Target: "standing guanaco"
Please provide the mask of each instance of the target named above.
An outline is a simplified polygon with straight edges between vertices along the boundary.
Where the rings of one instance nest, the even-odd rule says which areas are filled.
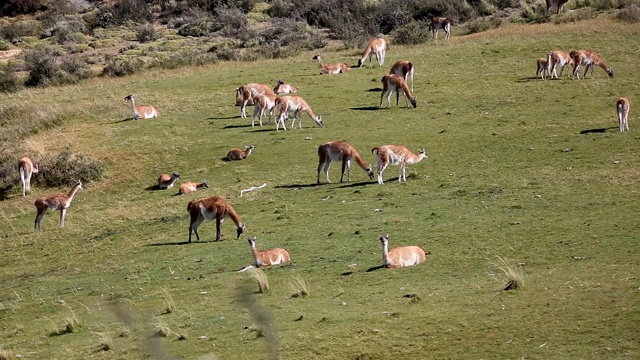
[[[72,201],[77,191],[82,189],[82,182],[78,180],[68,194],[56,194],[51,196],[39,198],[35,201],[35,206],[37,210],[37,214],[34,225],[34,230],[38,230],[41,229],[41,222],[45,214],[48,209],[54,210],[60,210],[60,227],[64,227],[64,223],[66,214],[66,210],[70,207]]]
[[[23,190],[23,197],[26,196],[26,192],[30,190],[30,184],[31,178],[33,173],[38,173],[39,169],[38,170],[38,165],[33,163],[32,159],[28,156],[24,156],[19,160],[18,167],[18,172],[19,172]]]
[[[246,232],[246,227],[232,206],[225,200],[222,197],[213,197],[190,201],[187,206],[187,210],[190,214],[189,237],[189,242],[191,242],[192,232],[195,232],[198,241],[201,241],[197,230],[204,220],[216,220],[216,241],[220,241],[221,237],[221,226],[223,221],[226,216],[229,216],[237,226],[237,237],[238,239],[245,230]]]
[[[628,117],[630,109],[630,103],[629,99],[625,97],[622,97],[617,100],[616,105],[616,109],[618,117],[619,123],[619,131],[622,132],[626,129],[628,132],[629,128],[628,121]]]
[[[376,154],[377,162],[377,166],[378,184],[384,184],[382,175],[386,168],[391,164],[396,165],[400,165],[398,182],[406,181],[406,164],[415,164],[428,157],[424,149],[419,149],[418,155],[414,154],[404,146],[400,145],[386,145],[372,148],[372,153]]]
[[[329,176],[329,169],[332,161],[341,161],[342,163],[340,183],[342,183],[345,169],[346,166],[348,177],[348,181],[351,181],[350,172],[350,164],[352,159],[366,172],[370,179],[373,179],[374,175],[370,165],[364,162],[359,154],[354,147],[344,141],[332,141],[320,145],[318,149],[319,164],[317,170],[317,184],[320,184],[320,174],[323,164],[327,182],[331,183]]]
[[[417,107],[416,97],[413,96],[411,91],[408,87],[406,82],[402,76],[394,74],[389,74],[384,76],[381,80],[383,84],[383,90],[381,94],[379,107],[383,107],[382,106],[383,97],[387,94],[388,106],[391,107],[390,99],[393,92],[395,91],[397,96],[397,100],[396,105],[398,105],[400,92],[402,92],[405,98],[405,102],[408,108],[410,100],[412,106],[415,108]]]
[[[363,54],[358,61],[358,67],[362,67],[366,60],[368,56],[369,60],[369,67],[372,63],[372,58],[375,53],[379,66],[383,66],[385,61],[386,51],[388,47],[388,43],[386,39],[380,37],[372,40],[368,45]]]

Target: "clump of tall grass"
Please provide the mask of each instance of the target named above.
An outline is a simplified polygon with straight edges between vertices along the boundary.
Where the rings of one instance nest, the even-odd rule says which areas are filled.
[[[269,282],[268,278],[266,274],[262,269],[258,268],[252,268],[247,271],[251,279],[255,280],[258,285],[258,290],[260,293],[264,293],[268,291],[269,289]]]
[[[10,64],[0,64],[0,92],[10,93],[16,92],[22,89],[22,83],[16,74],[17,66],[14,64],[8,63]]]
[[[500,262],[498,268],[506,275],[506,280],[504,284],[501,289],[506,291],[511,290],[515,290],[524,287],[524,276],[521,267],[517,264],[510,263],[499,256],[497,256]]]
[[[50,333],[50,336],[55,336],[79,332],[83,326],[79,319],[77,317],[74,312],[70,312],[72,313],[64,319],[64,329],[55,330]]]
[[[169,291],[165,288],[162,291],[163,296],[164,300],[164,304],[165,306],[163,314],[165,314],[174,313],[176,310],[176,306],[174,301]]]
[[[108,334],[110,333],[105,333],[97,332],[96,334],[99,338],[98,350],[101,351],[107,351],[113,349],[113,338]]]
[[[289,285],[290,290],[292,293],[291,297],[294,298],[309,296],[310,292],[309,287],[305,280],[299,275],[295,275]]]

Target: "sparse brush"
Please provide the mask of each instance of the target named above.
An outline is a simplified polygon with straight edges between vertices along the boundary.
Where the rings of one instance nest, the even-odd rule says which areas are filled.
[[[65,329],[64,333],[74,333],[80,331],[82,325],[78,318],[76,317],[75,313],[71,312],[71,316],[65,318]]]
[[[309,295],[310,293],[308,285],[304,279],[299,275],[293,276],[293,280],[289,283],[289,287],[292,292],[292,293],[291,297],[295,298],[302,297]]]
[[[266,274],[262,269],[256,268],[251,268],[253,269],[249,269],[248,273],[250,277],[256,281],[258,285],[258,290],[260,293],[264,293],[269,290],[269,283],[268,278]]]
[[[501,264],[498,265],[498,268],[503,271],[507,278],[506,283],[502,286],[502,290],[508,291],[509,290],[514,290],[520,288],[524,286],[524,278],[522,270],[517,265],[511,264],[499,256],[497,256]]]
[[[155,318],[153,335],[157,337],[168,337],[169,335],[173,333],[173,332],[169,327],[167,323],[158,318]]]

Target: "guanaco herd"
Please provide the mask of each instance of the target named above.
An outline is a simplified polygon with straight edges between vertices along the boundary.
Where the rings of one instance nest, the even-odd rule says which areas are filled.
[[[317,116],[302,97],[288,94],[298,93],[298,88],[279,79],[274,88],[258,83],[245,84],[236,89],[236,105],[241,106],[241,118],[246,118],[246,106],[253,105],[252,128],[257,116],[260,127],[266,112],[269,125],[275,109],[279,112],[275,120],[277,131],[281,125],[285,131],[289,113],[293,113],[291,128],[297,119],[300,129],[302,113],[306,113],[318,126],[323,127],[322,116]],[[600,67],[613,79],[613,72],[602,60],[598,54],[590,50],[575,50],[568,53],[562,50],[548,51],[546,56],[536,60],[536,78],[559,78],[566,67],[567,77],[580,78],[580,66],[584,66],[583,80],[591,68],[591,77],[595,66]],[[200,242],[198,228],[206,220],[216,220],[216,242],[222,239],[221,227],[225,217],[230,217],[236,226],[237,239],[246,231],[246,225],[228,202],[219,196],[189,201],[187,208],[190,218],[188,242],[192,242],[192,232]],[[371,164],[367,164],[353,146],[344,141],[332,141],[321,144],[318,148],[317,184],[320,184],[320,173],[324,170],[326,181],[330,184],[329,169],[333,161],[341,161],[341,173],[340,182],[344,182],[344,172],[347,171],[347,181],[351,181],[351,163],[352,159],[373,180],[374,174]],[[407,107],[417,105],[414,90],[414,67],[410,61],[397,61],[382,79],[383,88],[378,107],[382,107],[383,99],[387,95],[387,106],[391,108],[391,95],[396,91],[396,107],[402,92]],[[383,173],[389,165],[399,165],[398,182],[406,181],[406,166],[428,158],[425,150],[421,149],[415,154],[402,145],[384,145],[371,148],[377,162],[377,182],[384,185]],[[389,234],[380,236],[382,248],[382,266],[389,268],[412,266],[422,263],[429,253],[417,246],[404,246],[388,250]],[[64,227],[65,214],[76,194],[83,187],[79,180],[67,194],[59,194],[38,198],[35,202],[37,213],[33,230],[40,230],[42,220],[47,210],[60,210],[60,226]],[[248,240],[254,263],[238,271],[291,262],[291,257],[288,250],[281,248],[259,251],[256,246],[256,238],[250,236]],[[388,42],[383,38],[376,38],[371,41],[358,61],[357,67],[362,67],[368,58],[371,67],[374,54],[380,67],[384,65]],[[40,170],[29,156],[24,156],[18,163],[23,198],[31,189],[31,177]],[[154,118],[160,115],[154,106],[135,104],[136,94],[131,94],[124,98],[131,103],[133,120]],[[628,120],[630,105],[628,97],[620,97],[616,103],[616,113],[618,117],[620,133],[629,129]],[[331,74],[348,73],[351,67],[345,63],[324,64],[320,53],[312,58],[317,62],[320,74]],[[440,30],[445,30],[445,40],[450,38],[452,21],[444,17],[434,17],[429,25],[435,40]],[[244,150],[233,148],[226,154],[226,161],[245,160],[255,150],[255,145],[247,145]],[[158,189],[171,189],[180,175],[177,171],[170,174],[161,174],[158,179]],[[207,180],[198,183],[189,181],[181,185],[176,195],[183,195],[209,186]],[[547,15],[554,6],[559,14],[568,0],[546,0]],[[571,74],[568,67],[573,67]]]

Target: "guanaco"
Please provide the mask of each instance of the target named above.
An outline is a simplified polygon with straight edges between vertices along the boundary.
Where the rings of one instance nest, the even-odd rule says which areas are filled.
[[[187,194],[197,190],[197,189],[204,188],[209,188],[208,181],[204,180],[200,183],[192,182],[187,182],[183,184],[180,186],[178,194],[181,195]]]
[[[23,197],[25,197],[27,191],[30,191],[30,182],[33,174],[39,171],[38,165],[33,163],[32,159],[28,156],[24,156],[19,160],[18,167],[18,172],[19,172],[23,190]]]
[[[380,240],[382,245],[382,257],[383,267],[390,268],[395,268],[412,266],[417,265],[425,261],[426,257],[431,252],[425,252],[420,246],[406,246],[393,248],[391,251],[388,250],[389,234],[380,236]]]
[[[176,172],[172,172],[169,176],[169,174],[161,174],[158,178],[158,188],[162,190],[164,190],[172,188],[175,182],[180,176],[180,174]]]
[[[48,209],[54,210],[60,210],[60,227],[64,228],[64,223],[66,214],[66,210],[70,207],[72,201],[77,191],[82,190],[82,182],[78,180],[68,194],[56,194],[51,196],[39,198],[35,201],[35,206],[37,210],[37,214],[34,225],[34,230],[38,230],[41,229],[41,222],[45,214]]]
[[[239,148],[234,148],[232,149],[228,152],[226,157],[228,161],[239,160],[243,160],[247,158],[253,151],[256,147],[253,145],[245,145],[245,150],[237,149]]]
[[[198,242],[200,239],[197,228],[206,220],[216,220],[216,241],[220,241],[221,237],[221,226],[224,219],[227,216],[231,217],[237,227],[237,238],[240,238],[241,234],[246,231],[246,227],[232,206],[225,200],[222,197],[213,197],[190,201],[187,206],[187,210],[190,214],[189,237],[189,242],[191,242],[192,236],[192,232],[195,232]]]

